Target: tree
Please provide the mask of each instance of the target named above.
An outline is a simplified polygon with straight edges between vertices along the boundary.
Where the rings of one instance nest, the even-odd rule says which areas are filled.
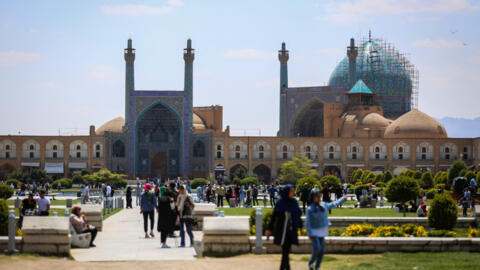
[[[427,171],[422,175],[421,182],[425,188],[429,188],[433,187],[433,176],[431,172],[429,171]]]
[[[250,177],[247,177],[241,180],[241,185],[245,186],[246,187],[254,185],[258,186],[259,184],[259,182],[258,177],[252,176],[248,176]]]
[[[244,167],[243,166],[239,166],[238,168],[234,170],[234,171],[230,176],[230,177],[233,181],[235,178],[241,179],[244,179],[246,177],[247,173]]]
[[[356,181],[360,181],[361,179],[362,173],[363,175],[363,170],[360,168],[359,168],[355,170],[352,175],[350,181],[350,183],[354,182],[356,179]]]
[[[459,174],[460,177],[464,177],[467,172],[467,169],[462,169]]]
[[[326,182],[328,186],[329,187],[334,191],[338,190],[340,187],[341,182],[340,181],[338,177],[331,175],[325,175],[327,176],[323,176],[320,180],[320,188],[322,188]]]
[[[421,171],[415,171],[413,174],[413,178],[417,180],[420,180],[422,178],[422,174]]]
[[[375,182],[382,182],[383,180],[383,173],[379,173],[375,175]]]
[[[405,203],[411,200],[416,199],[420,191],[419,185],[416,180],[410,177],[403,175],[399,175],[388,183],[385,195],[389,201],[393,202],[397,202],[401,204],[404,211],[404,216],[406,216],[406,208]]]
[[[285,183],[296,184],[299,179],[306,177],[318,177],[318,172],[312,168],[311,163],[312,161],[307,158],[303,155],[296,155],[292,160],[285,163],[281,166],[281,170],[280,178],[284,184]]]
[[[84,184],[84,180],[82,176],[83,175],[77,174],[73,176],[72,181],[73,184]]]
[[[361,182],[365,184],[365,183],[369,183],[373,182],[374,178],[375,180],[375,175],[372,171],[368,170],[365,170],[362,175],[361,180]]]
[[[442,171],[440,171],[436,173],[434,179],[434,183],[435,185],[442,184],[447,184],[448,180],[448,172]]]
[[[461,171],[465,169],[466,171],[467,167],[464,161],[460,160],[456,160],[451,166],[449,170],[448,175],[449,184],[453,183],[453,180],[454,178],[459,176]]]
[[[307,183],[308,188],[311,190],[316,185],[314,184],[320,185],[320,181],[317,178],[309,176],[309,177],[300,178],[296,186],[296,194],[299,194],[304,185],[304,183]]]
[[[392,173],[388,170],[384,173],[383,182],[388,183],[392,178],[393,180],[393,176]]]
[[[453,199],[450,194],[444,194],[436,194],[431,204],[430,211],[429,209],[428,216],[429,226],[438,229],[451,230],[455,225],[457,220],[458,212],[455,201]]]

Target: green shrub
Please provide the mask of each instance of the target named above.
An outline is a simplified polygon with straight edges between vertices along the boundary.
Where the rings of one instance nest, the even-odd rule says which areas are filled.
[[[273,210],[271,209],[270,209],[266,211],[263,211],[262,218],[262,230],[263,230],[262,234],[264,234],[271,220],[273,214]],[[256,225],[256,209],[253,209],[250,214],[249,223],[251,228]]]
[[[384,174],[383,178],[384,176],[383,182],[388,183],[392,178],[393,180],[393,176],[392,173],[388,170],[384,173]]]
[[[9,198],[13,195],[14,191],[9,185],[2,184],[1,186],[0,184],[0,199],[5,199],[5,200]]]
[[[342,233],[340,229],[336,228],[328,228],[328,232],[329,236],[341,236]]]
[[[304,183],[307,183],[308,188],[311,190],[316,185],[314,184],[320,185],[320,181],[316,178],[311,176],[307,177],[305,177],[300,179],[297,184],[296,187],[296,194],[299,194],[304,185]]]
[[[125,188],[128,184],[128,181],[124,179],[119,179],[121,180],[117,180],[110,183],[113,188],[116,189],[121,189]]]
[[[85,182],[83,177],[81,176],[83,175],[77,174],[73,176],[72,181],[73,184],[84,184]]]
[[[361,177],[363,173],[363,170],[360,168],[359,168],[355,170],[350,179],[350,183],[354,181],[354,180],[361,181]]]
[[[375,175],[372,171],[368,170],[365,170],[362,175],[361,180],[362,183],[369,183],[373,182],[374,178],[375,180]]]
[[[386,184],[385,183],[380,181],[380,182],[375,183],[375,185],[377,188],[381,188],[386,186]]]
[[[429,188],[433,187],[433,176],[431,172],[429,171],[428,171],[424,173],[421,178],[421,182],[424,187]]]
[[[447,184],[448,182],[448,172],[442,171],[440,171],[436,173],[434,179],[434,183],[435,185],[442,184]]]
[[[466,163],[461,160],[457,160],[453,162],[449,170],[448,174],[448,178],[449,182],[446,184],[450,184],[453,183],[453,179],[458,176],[460,176],[460,172],[462,172],[462,170],[466,170],[467,168]]]
[[[8,179],[6,182],[6,184],[10,186],[12,184],[13,184],[15,188],[20,188],[21,184],[22,183],[18,180],[14,179]]]
[[[438,190],[435,188],[430,189],[426,190],[426,198],[432,200],[430,199],[434,199],[435,195],[438,194]]]
[[[339,189],[341,184],[339,179],[338,178],[338,177],[331,175],[326,175],[320,179],[320,188],[324,186],[324,185],[326,182],[328,186],[334,190],[335,190]]]
[[[429,226],[436,229],[445,230],[451,230],[455,226],[457,219],[458,211],[455,202],[449,194],[437,194],[434,198],[431,204],[430,211],[429,209],[428,216]]]
[[[447,230],[433,230],[428,232],[428,237],[456,237],[456,232]]]
[[[60,182],[61,184],[61,188],[71,188],[72,184],[72,180],[71,180],[67,178],[64,178],[57,180],[52,183],[52,187],[56,189],[59,185]]]
[[[191,187],[192,189],[196,189],[199,186],[203,186],[207,184],[207,180],[203,178],[195,178],[191,183]]]
[[[470,170],[469,171],[468,170],[464,176],[464,177],[468,179],[468,181],[469,183],[472,178],[476,179],[475,178],[475,176],[476,176],[474,172]]]
[[[250,177],[247,177],[242,180],[241,180],[240,184],[245,186],[246,187],[254,185],[258,186],[259,184],[259,182],[258,177],[252,176],[248,176]]]
[[[375,182],[379,182],[383,181],[383,173],[379,173],[375,175],[375,180],[374,178]]]
[[[0,199],[0,236],[7,236],[8,234],[8,220],[9,210],[7,202],[5,199]]]
[[[389,202],[397,202],[403,205],[410,200],[415,200],[418,195],[420,191],[419,185],[416,180],[410,177],[399,175],[388,183],[385,194]],[[404,215],[405,217],[405,210]]]
[[[413,178],[417,180],[420,180],[422,177],[422,173],[419,171],[415,171],[413,174]]]

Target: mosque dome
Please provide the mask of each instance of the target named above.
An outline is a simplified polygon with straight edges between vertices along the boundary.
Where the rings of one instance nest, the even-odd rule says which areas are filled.
[[[206,125],[204,121],[198,114],[194,113],[193,114],[193,125],[194,129],[199,130],[203,130],[207,129]]]
[[[448,136],[445,128],[437,121],[431,117],[424,113],[416,109],[415,109],[407,113],[406,113],[394,121],[386,128],[384,136],[386,138],[447,138]]]
[[[391,120],[389,120],[377,113],[372,112],[367,114],[361,118],[360,122],[360,126],[361,125],[365,127],[382,128],[383,128],[387,127],[391,122]]]
[[[380,39],[374,39],[370,38],[361,42],[357,50],[355,69],[350,69],[348,56],[343,58],[333,71],[329,79],[328,85],[331,86],[351,88],[355,82],[361,79],[376,95],[375,99],[379,105],[383,107],[384,111],[384,115],[388,118],[396,118],[408,111],[412,108],[412,94],[415,95],[417,73],[415,67],[407,60],[405,56],[397,51],[393,46]],[[349,75],[350,71],[354,74],[352,79]]]
[[[96,135],[104,135],[105,132],[112,132],[119,133],[123,132],[123,127],[125,124],[125,119],[122,117],[117,117],[105,123],[101,126],[95,131]]]

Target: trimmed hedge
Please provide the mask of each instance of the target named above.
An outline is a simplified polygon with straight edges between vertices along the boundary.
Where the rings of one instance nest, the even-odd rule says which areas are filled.
[[[20,188],[21,184],[21,182],[19,180],[15,179],[8,179],[6,182],[6,184],[10,186],[12,183],[15,187],[16,188]]]
[[[61,188],[71,188],[72,186],[72,180],[71,180],[67,178],[64,178],[57,180],[52,183],[52,187],[56,189],[59,185],[60,182],[61,184]]]
[[[198,186],[202,186],[206,185],[208,181],[206,179],[202,178],[195,178],[191,183],[191,185],[190,183],[192,189],[196,189]]]
[[[455,201],[453,199],[449,194],[437,194],[432,201],[430,209],[428,213],[428,218],[429,226],[438,230],[451,230],[455,225],[457,221],[458,212]]]
[[[259,181],[257,177],[252,176],[244,178],[240,181],[241,185],[244,185],[245,187],[254,185],[259,186]]]
[[[8,185],[3,185],[5,184],[1,185],[0,186],[0,199],[6,199],[10,198],[13,194],[14,193],[14,189],[13,189]]]
[[[8,234],[8,220],[9,210],[8,205],[5,199],[0,199],[0,236],[7,236]]]

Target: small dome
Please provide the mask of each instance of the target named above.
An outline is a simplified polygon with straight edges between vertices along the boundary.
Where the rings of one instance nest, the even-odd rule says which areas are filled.
[[[105,123],[96,130],[96,135],[104,135],[104,132],[111,132],[122,133],[123,131],[123,127],[125,124],[125,119],[122,117],[117,117]]]
[[[392,122],[389,120],[377,113],[368,113],[360,120],[360,124],[363,126],[370,127],[380,127],[378,128],[385,127],[386,127]]]
[[[198,114],[194,113],[193,116],[193,125],[194,129],[198,130],[202,130],[207,129],[207,128],[204,121]]]
[[[446,131],[444,127],[437,121],[431,117],[424,113],[416,109],[411,111],[404,114],[394,121],[386,128],[384,136],[386,138],[447,138],[448,136]]]

